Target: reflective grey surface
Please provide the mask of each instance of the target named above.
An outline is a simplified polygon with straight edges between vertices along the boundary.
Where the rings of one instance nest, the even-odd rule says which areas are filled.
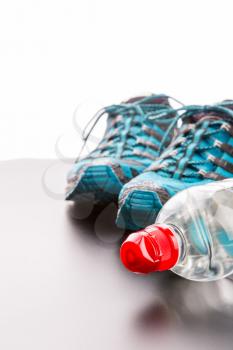
[[[172,349],[233,349],[233,282],[226,279],[218,282],[206,283],[187,282],[171,273],[156,274],[148,276],[138,276],[126,271],[121,265],[118,257],[119,245],[124,233],[115,227],[114,220],[116,208],[113,204],[103,210],[97,211],[85,220],[92,208],[84,205],[80,208],[62,200],[62,193],[65,181],[65,174],[70,165],[54,161],[19,160],[0,163],[0,208],[1,212],[0,229],[1,242],[0,247],[0,349],[48,350],[99,349],[103,350]]]

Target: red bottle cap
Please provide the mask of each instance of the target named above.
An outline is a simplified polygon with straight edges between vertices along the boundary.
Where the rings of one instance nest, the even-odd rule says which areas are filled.
[[[171,269],[177,263],[179,256],[179,246],[175,235],[170,226],[163,224],[158,225],[154,224],[144,229],[144,230],[133,233],[124,241],[121,247],[120,254],[121,260],[125,267],[131,271],[137,273],[146,273]]]

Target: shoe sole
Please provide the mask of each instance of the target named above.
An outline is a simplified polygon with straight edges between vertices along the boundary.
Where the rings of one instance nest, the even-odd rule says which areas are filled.
[[[117,219],[117,226],[125,229],[134,230],[138,230],[144,228],[149,225],[154,223],[159,211],[163,205],[161,201],[158,193],[150,191],[145,191],[135,190],[130,192],[122,204],[119,208]]]
[[[69,183],[67,191],[66,200],[85,200],[91,199],[95,201],[93,202],[100,203],[98,202],[106,203],[117,200],[118,195],[123,185],[112,167],[108,165],[94,165],[86,168],[80,171],[78,175]]]

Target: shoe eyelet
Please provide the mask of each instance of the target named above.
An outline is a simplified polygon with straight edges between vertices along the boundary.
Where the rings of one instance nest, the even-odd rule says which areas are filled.
[[[227,131],[229,131],[231,127],[230,124],[226,123],[224,123],[223,125],[222,123],[221,129],[223,129]]]
[[[221,147],[223,143],[221,141],[217,140],[214,141],[214,146],[217,147],[221,148]]]
[[[208,156],[208,160],[212,162],[214,162],[216,158],[214,158],[216,157],[210,154]]]

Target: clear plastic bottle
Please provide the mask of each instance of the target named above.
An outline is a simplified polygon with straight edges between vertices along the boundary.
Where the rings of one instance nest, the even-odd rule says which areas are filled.
[[[144,230],[131,234],[122,245],[121,250],[121,259],[124,265],[130,270],[137,273],[146,273],[158,271],[171,270],[175,273],[185,278],[196,281],[210,281],[217,280],[230,275],[233,273],[233,179],[229,179],[221,181],[214,182],[203,185],[191,187],[178,193],[167,202],[161,210],[154,225],[149,226]]]

